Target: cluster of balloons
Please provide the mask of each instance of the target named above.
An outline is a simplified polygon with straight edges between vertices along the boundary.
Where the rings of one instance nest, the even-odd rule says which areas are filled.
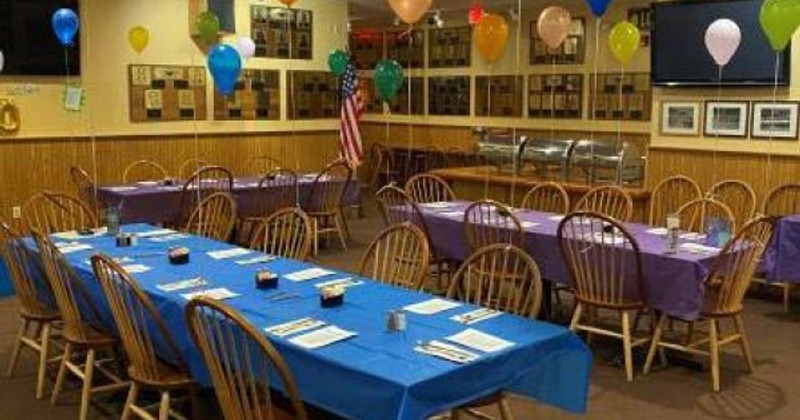
[[[78,31],[79,27],[79,19],[77,14],[73,10],[66,8],[61,8],[54,12],[51,19],[52,29],[62,46],[67,47],[72,46],[74,38]]]

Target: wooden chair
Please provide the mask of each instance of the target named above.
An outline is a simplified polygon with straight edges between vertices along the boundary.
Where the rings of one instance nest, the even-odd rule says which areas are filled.
[[[742,225],[754,217],[756,209],[757,203],[755,192],[747,183],[736,180],[725,180],[717,183],[710,187],[706,195],[723,203],[731,209],[735,217],[737,224]]]
[[[196,235],[224,242],[229,239],[234,227],[236,219],[236,203],[233,197],[228,193],[223,192],[210,195],[197,205],[183,231]]]
[[[191,300],[185,310],[186,322],[195,345],[202,356],[210,374],[223,416],[228,419],[242,419],[263,420],[290,419],[305,420],[309,418],[292,375],[285,361],[268,340],[267,336],[233,309],[222,302],[204,298],[199,298]],[[274,406],[270,392],[272,378],[280,379],[292,409],[291,414]]]
[[[438,176],[430,174],[419,174],[411,177],[406,184],[405,189],[406,193],[417,203],[446,202],[455,200],[455,195],[448,183]]]
[[[629,194],[624,190],[617,186],[601,186],[588,191],[579,201],[576,206],[576,211],[583,211],[594,212],[609,216],[623,222],[629,222],[633,213],[633,201]]]
[[[493,244],[478,250],[469,257],[454,275],[447,296],[452,299],[458,299],[462,301],[535,320],[541,308],[542,282],[539,268],[533,260],[524,250],[509,244]],[[504,392],[501,392],[471,402],[455,410],[453,418],[459,418],[459,411],[465,410],[474,416],[481,418],[492,418],[473,409],[497,404],[502,419],[509,420],[513,418]]]
[[[510,244],[521,248],[524,247],[525,235],[520,222],[510,207],[492,200],[482,200],[472,204],[465,210],[464,222],[467,241],[471,252],[492,244],[501,243]]]
[[[109,333],[99,328],[100,318],[97,308],[88,293],[83,287],[81,280],[60,252],[48,237],[36,230],[31,233],[35,240],[63,322],[62,335],[65,345],[56,381],[50,403],[55,404],[58,400],[67,372],[73,373],[82,383],[79,420],[87,420],[90,398],[94,394],[121,390],[130,387],[130,382],[124,381],[116,374],[103,365],[110,360],[101,360],[97,358],[99,352],[107,351],[113,354],[117,352],[118,341]],[[103,385],[93,386],[95,369],[111,381]],[[86,355],[82,363],[74,362],[75,356],[85,351]]]
[[[85,202],[72,195],[47,191],[43,191],[29,199],[22,207],[22,224],[26,233],[35,230],[48,234],[99,227],[96,214]]]
[[[776,187],[769,192],[766,197],[762,206],[762,214],[775,217],[783,217],[791,215],[800,214],[800,183],[791,183]],[[788,313],[790,309],[790,302],[792,283],[786,282],[771,283],[762,278],[754,278],[755,282],[762,283],[767,285],[781,287],[783,295],[783,303],[784,311]]]
[[[130,183],[142,181],[158,181],[170,178],[169,172],[161,165],[154,161],[148,160],[139,160],[130,164],[124,169],[122,177],[124,183]]]
[[[630,312],[634,311],[637,316],[646,308],[646,291],[644,291],[641,255],[637,242],[615,218],[595,212],[574,212],[563,219],[558,228],[558,240],[562,255],[571,275],[573,292],[577,303],[570,325],[572,331],[586,331],[591,339],[592,333],[622,339],[623,343],[626,374],[628,381],[633,381],[633,367],[632,348],[650,342],[650,337],[634,338],[636,323],[632,326]],[[597,313],[600,309],[621,313],[621,333],[613,330],[602,328],[597,321]],[[582,322],[584,313],[589,315],[586,323]]]
[[[312,230],[314,241],[314,254],[318,254],[319,242],[319,236],[324,235],[336,234],[339,238],[344,249],[347,249],[345,229],[345,223],[342,211],[343,198],[352,178],[352,170],[344,161],[338,161],[329,165],[318,174],[311,187],[311,193],[305,207],[307,214],[312,219]]]
[[[48,363],[53,361],[50,357],[50,347],[54,329],[57,329],[60,316],[56,308],[53,295],[38,260],[25,245],[20,234],[5,222],[0,219],[0,257],[4,263],[15,290],[19,305],[20,329],[14,341],[14,345],[8,365],[7,376],[12,377],[22,349],[30,349],[38,355],[36,398],[41,399],[43,395],[45,375]]]
[[[233,193],[234,178],[233,174],[227,169],[219,166],[207,166],[200,169],[190,176],[185,182],[182,188],[180,198],[180,202],[174,224],[176,226],[182,226],[199,203],[209,196],[216,193],[222,192]]]
[[[665,227],[667,216],[678,211],[683,205],[691,201],[702,197],[702,191],[696,182],[691,178],[681,175],[674,175],[663,180],[656,185],[651,194],[649,204],[649,225],[656,226]]]
[[[708,197],[702,197],[690,201],[681,206],[675,213],[680,217],[682,229],[692,232],[704,233],[706,230],[706,225],[710,218],[717,218],[726,222],[730,228],[731,233],[736,232],[737,225],[735,217],[730,209],[724,203]]]
[[[73,165],[70,169],[70,173],[73,183],[76,188],[79,197],[83,201],[97,214],[100,208],[95,182],[84,169]]]
[[[206,160],[202,159],[191,158],[184,161],[179,168],[179,172],[178,172],[180,179],[187,179],[204,167],[211,166]]]
[[[378,181],[378,185],[387,185],[394,182],[395,183],[400,182],[400,178],[399,173],[394,165],[393,154],[391,150],[381,143],[374,143],[370,149],[371,153],[375,153],[380,155],[380,161],[379,172],[377,175]]]
[[[132,414],[139,418],[156,420],[144,407],[135,404],[141,389],[155,390],[161,394],[157,419],[167,419],[170,415],[173,392],[185,392],[190,396],[192,403],[192,418],[198,418],[200,414],[195,384],[190,377],[188,367],[184,362],[178,347],[166,324],[147,295],[136,281],[118,264],[106,255],[96,254],[91,259],[94,272],[103,290],[109,304],[129,364],[128,374],[132,382],[121,418],[125,420]],[[157,355],[154,339],[157,335],[160,339],[161,358]]]
[[[255,229],[259,227],[266,217],[270,216],[278,211],[292,207],[297,207],[298,195],[299,195],[297,174],[293,171],[288,169],[278,169],[268,173],[263,176],[258,185],[259,196],[258,216],[252,217],[241,217],[237,222],[236,237],[236,242],[240,244],[248,245],[252,242]]]
[[[414,290],[423,290],[430,262],[430,251],[426,235],[418,228],[409,222],[392,226],[382,231],[368,248],[360,262],[359,275],[363,277],[367,277],[381,282]]]
[[[257,175],[262,176],[271,172],[281,169],[281,165],[279,160],[271,156],[265,155],[250,157],[245,163],[245,170],[246,172],[241,175]]]
[[[745,332],[741,314],[743,307],[743,298],[773,233],[775,220],[767,217],[759,217],[747,223],[717,256],[704,283],[705,293],[702,311],[699,319],[691,323],[685,340],[675,341],[664,341],[664,334],[670,317],[664,313],[659,318],[644,368],[645,374],[650,370],[655,352],[660,348],[666,348],[703,356],[710,357],[711,363],[712,389],[716,392],[720,390],[720,347],[737,342],[751,372],[754,368],[749,340]],[[734,327],[734,333],[725,335],[721,329],[721,320],[731,320]],[[700,333],[696,327],[698,323],[708,324],[707,337],[694,337]]]
[[[535,186],[525,195],[521,207],[536,211],[560,214],[567,214],[570,210],[570,200],[567,192],[560,184],[553,182],[544,182]]]
[[[250,247],[266,254],[303,261],[309,258],[313,241],[312,232],[312,223],[307,215],[300,209],[296,207],[289,207],[278,211],[269,216],[256,229]]]

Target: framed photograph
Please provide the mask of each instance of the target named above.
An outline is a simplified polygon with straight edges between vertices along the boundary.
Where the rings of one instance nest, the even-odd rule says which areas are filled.
[[[716,136],[725,137],[747,137],[748,132],[749,102],[717,101],[707,101],[705,104],[705,121],[704,132],[705,136],[712,137]]]
[[[697,102],[668,102],[666,101],[661,103],[661,134],[666,135],[698,136],[700,132],[700,104]]]
[[[773,139],[796,140],[798,137],[798,111],[800,108],[800,102],[780,101],[782,102],[753,102],[751,134],[753,138],[766,139]]]

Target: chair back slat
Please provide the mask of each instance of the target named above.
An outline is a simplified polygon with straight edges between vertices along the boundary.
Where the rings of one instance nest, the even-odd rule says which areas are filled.
[[[181,179],[188,179],[194,174],[201,169],[210,165],[206,160],[202,159],[192,158],[193,159],[188,159],[182,163],[179,169],[178,174]]]
[[[85,203],[90,206],[93,211],[97,212],[100,207],[98,202],[96,185],[94,181],[84,169],[73,165],[70,169],[70,175],[78,193],[78,197]]]
[[[158,181],[170,178],[169,172],[161,165],[154,161],[144,159],[133,162],[126,167],[123,173],[123,183],[129,183],[143,181]]]
[[[380,233],[365,252],[360,264],[359,274],[381,282],[414,290],[422,290],[427,276],[430,258],[430,251],[427,238],[421,230],[412,224],[407,223],[391,226]]]
[[[675,175],[661,181],[653,190],[650,198],[649,209],[649,224],[652,226],[666,226],[666,220],[668,215],[675,213],[685,204],[691,201],[702,197],[702,191],[696,182],[690,178],[682,175]]]
[[[245,164],[245,173],[242,175],[257,175],[262,176],[281,168],[281,164],[278,159],[268,155],[262,155],[258,156],[255,156],[248,159]]]
[[[574,212],[562,220],[558,228],[558,241],[564,259],[570,272],[576,299],[580,302],[614,309],[643,307],[645,295],[643,284],[641,256],[638,243],[616,219],[596,212]]]
[[[229,193],[219,192],[211,195],[204,199],[195,209],[189,219],[184,231],[196,235],[225,242],[229,239],[234,227],[236,219],[236,210],[237,206],[233,197]]]
[[[261,199],[262,203],[262,215],[268,216],[281,209],[297,206],[298,194],[298,179],[297,175],[294,171],[287,169],[278,169],[269,172],[259,181],[258,188],[262,195]]]
[[[271,420],[279,418],[274,412],[270,394],[271,378],[276,378],[280,380],[293,410],[293,418],[303,420],[308,418],[306,411],[293,377],[283,358],[268,340],[266,335],[258,331],[235,310],[221,302],[203,298],[191,300],[185,310],[186,319],[193,341],[201,354],[210,374],[223,416],[228,419]]]
[[[467,240],[470,250],[474,252],[486,246],[498,243],[510,244],[519,247],[523,247],[525,238],[521,223],[513,213],[512,209],[505,205],[491,200],[482,200],[471,204],[465,211],[464,221]]]
[[[136,374],[136,379],[155,382],[162,380],[163,370],[159,369],[158,355],[153,335],[157,334],[164,344],[161,355],[163,359],[180,367],[181,371],[187,371],[177,346],[164,321],[149,298],[134,279],[118,264],[106,255],[98,254],[92,257],[92,268],[105,294],[129,362]]]
[[[46,234],[98,227],[97,214],[84,202],[73,195],[45,191],[35,195],[24,204],[22,210],[22,223],[26,232],[37,230]]]
[[[725,180],[717,183],[710,187],[706,195],[723,203],[729,207],[734,215],[737,224],[742,225],[754,217],[757,204],[756,194],[750,185],[742,181],[736,180]]]
[[[560,214],[567,214],[570,210],[570,200],[567,192],[560,184],[552,182],[545,182],[537,185],[530,190],[526,195],[523,200],[521,207],[536,211]]]
[[[44,274],[44,270],[39,261],[25,244],[20,234],[4,221],[0,220],[0,257],[5,264],[22,310],[29,314],[42,316],[54,314],[55,306],[54,297]]]
[[[446,295],[452,299],[457,299],[477,305],[533,319],[538,316],[541,304],[542,288],[541,275],[538,267],[532,258],[522,249],[510,244],[494,244],[480,249],[471,255],[456,272]]]
[[[576,206],[576,211],[586,211],[599,213],[624,222],[630,221],[633,213],[633,201],[629,194],[624,190],[617,186],[601,186],[588,191],[579,201]]]
[[[419,174],[411,177],[406,184],[405,189],[406,193],[417,203],[446,202],[455,201],[455,194],[447,182],[440,177],[432,174]]]
[[[736,232],[737,226],[736,219],[732,211],[723,203],[714,199],[706,197],[702,197],[690,201],[679,208],[675,213],[680,217],[681,223],[681,228],[688,231],[702,233],[706,231],[707,224],[711,218],[716,218],[725,221],[730,228],[730,232]]]
[[[207,166],[201,168],[192,174],[185,182],[182,188],[180,199],[180,204],[176,221],[177,225],[182,225],[188,218],[191,213],[198,205],[201,202],[209,196],[216,193],[232,193],[234,182],[234,176],[228,169],[218,166]]]
[[[251,244],[251,248],[272,255],[299,260],[307,260],[311,254],[312,236],[311,221],[301,209],[294,207],[288,207],[274,213],[262,222],[255,232]]]
[[[311,193],[306,204],[307,213],[322,214],[335,214],[340,211],[344,195],[348,187],[352,177],[352,169],[343,161],[336,161],[327,166],[318,174],[313,183],[311,189]]]
[[[770,191],[765,198],[762,208],[762,213],[765,215],[781,217],[798,214],[800,214],[800,183],[792,183],[779,186]]]

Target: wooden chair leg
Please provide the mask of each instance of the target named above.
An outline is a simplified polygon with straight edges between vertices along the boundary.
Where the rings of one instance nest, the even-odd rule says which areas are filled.
[[[623,337],[624,357],[625,367],[627,379],[629,382],[633,381],[633,371],[632,348],[632,338],[630,316],[629,311],[622,311],[622,327]]]
[[[18,362],[21,351],[22,343],[22,339],[26,334],[29,327],[29,320],[21,319],[20,323],[20,327],[15,339],[15,341],[7,369],[6,376],[10,377],[12,376]]]
[[[782,285],[783,291],[783,300],[784,312],[789,314],[790,310],[790,306],[791,288],[792,284],[787,282]]]
[[[720,371],[719,348],[718,325],[716,319],[709,319],[709,342],[711,363],[712,385],[713,392],[718,392],[720,389]]]
[[[346,252],[347,248],[346,237],[346,233],[343,227],[346,222],[344,222],[343,217],[341,213],[337,213],[334,217],[334,223],[336,226],[336,230],[343,248]]]
[[[314,254],[316,257],[319,253],[319,244],[318,223],[319,223],[317,218],[311,218],[312,229],[313,239]]]
[[[506,420],[513,420],[514,418],[507,401],[506,397],[503,395],[498,403],[501,419]]]
[[[654,332],[649,350],[647,356],[644,368],[643,369],[643,373],[646,374],[650,371],[655,354],[659,351],[659,346],[660,340],[664,330],[667,326],[668,318],[666,314],[662,314],[659,319]]]
[[[570,330],[574,332],[577,328],[578,324],[579,324],[583,309],[583,305],[581,303],[577,303],[575,307],[575,309],[570,325]]]
[[[79,420],[86,420],[88,416],[89,405],[91,400],[91,393],[95,359],[95,349],[89,349],[87,353],[84,371],[83,374],[83,382],[82,387]]]
[[[161,395],[161,399],[159,409],[159,420],[169,420],[170,404],[170,396],[169,392],[165,391]]]
[[[49,347],[51,335],[51,324],[49,323],[44,323],[40,337],[40,347],[39,360],[37,374],[36,399],[41,399],[43,396],[43,391],[47,367],[47,363],[49,356]]]
[[[740,314],[738,314],[733,316],[734,325],[737,333],[739,334],[740,338],[739,337],[740,348],[745,359],[747,363],[749,371],[751,372],[755,370],[755,367],[752,355],[752,352],[749,340],[746,334],[743,321]]]
[[[129,420],[132,410],[132,408],[135,404],[138,397],[139,387],[137,383],[133,382],[129,390],[128,394],[122,414],[119,420]]]
[[[51,398],[51,404],[55,405],[58,399],[60,392],[62,388],[64,379],[67,372],[67,364],[70,359],[72,355],[72,346],[69,342],[65,346],[64,351],[59,369]]]

